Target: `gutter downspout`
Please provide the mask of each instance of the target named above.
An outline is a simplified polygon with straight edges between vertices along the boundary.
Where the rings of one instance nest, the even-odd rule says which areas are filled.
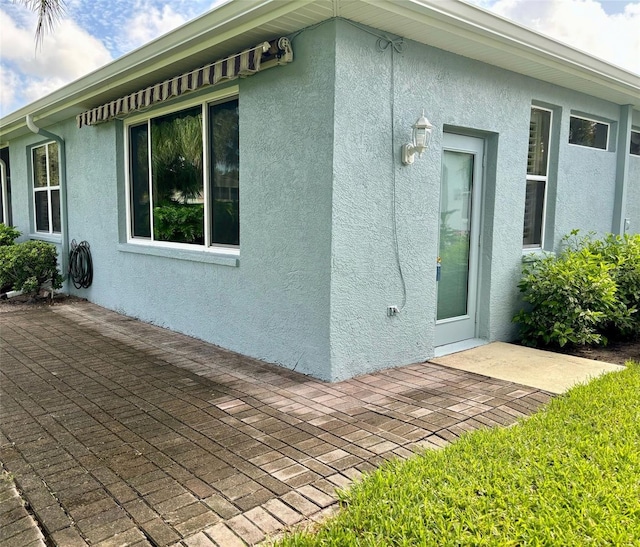
[[[628,224],[630,220],[625,218],[629,171],[629,155],[632,120],[632,105],[624,105],[620,107],[620,119],[618,135],[618,143],[616,165],[616,179],[612,228],[612,233],[619,235],[623,235],[629,228]]]
[[[35,125],[31,114],[27,114],[26,119],[26,124],[29,130],[35,134],[41,135],[58,143],[59,147],[59,165],[60,187],[61,215],[61,270],[64,282],[67,286],[65,292],[68,292],[69,243],[67,219],[68,219],[67,198],[66,154],[65,142],[63,138],[46,130],[42,129]]]

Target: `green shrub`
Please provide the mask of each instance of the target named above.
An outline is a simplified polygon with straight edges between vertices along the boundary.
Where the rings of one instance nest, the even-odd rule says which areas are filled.
[[[522,278],[518,286],[523,295],[523,300],[530,305],[528,309],[521,310],[513,319],[520,324],[520,331],[523,343],[531,346],[555,344],[560,345],[607,344],[607,335],[621,336],[637,334],[640,323],[637,318],[638,292],[640,285],[640,236],[609,236],[602,240],[592,240],[588,237],[580,238],[576,230],[564,239],[565,249],[556,256],[548,256],[524,265]]]
[[[60,288],[62,284],[62,278],[57,268],[57,251],[54,245],[40,241],[28,241],[22,243],[0,247],[0,287],[12,290],[20,290],[28,294],[36,295],[40,290],[43,284],[50,282],[53,288]]]
[[[15,228],[7,225],[3,223],[0,223],[0,246],[5,246],[14,245],[14,240],[18,238],[21,234],[21,232]]]
[[[611,326],[613,330],[618,330],[625,334],[640,333],[640,273],[640,234],[619,236],[610,234],[601,240],[596,240],[588,242],[588,248],[593,252],[601,255],[606,262],[614,265],[611,275],[617,285],[617,297],[628,309],[636,309],[635,313],[631,315],[630,322],[614,318]]]

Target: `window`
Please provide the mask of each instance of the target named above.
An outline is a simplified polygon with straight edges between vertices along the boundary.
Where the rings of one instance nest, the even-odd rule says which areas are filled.
[[[10,180],[11,178],[10,171],[9,148],[5,147],[0,149],[0,222],[10,226],[12,221],[11,216],[10,202],[11,198],[10,193]]]
[[[200,105],[148,119],[142,123],[136,123],[128,126],[129,172],[128,188],[130,237],[134,240],[207,247],[216,246],[237,247],[239,243],[239,143],[238,98],[219,103]]]
[[[35,228],[36,232],[61,233],[60,196],[59,163],[58,145],[56,141],[32,148],[32,164],[34,199],[34,208]]]
[[[629,153],[633,155],[640,156],[640,131],[633,131],[632,129],[630,137],[630,148]]]
[[[544,233],[544,221],[548,178],[550,135],[552,111],[536,107],[531,108],[526,186],[525,209],[523,236],[523,247],[528,248],[542,248]]]
[[[581,146],[607,150],[608,146],[609,124],[596,121],[585,118],[574,116],[570,116],[569,143]]]

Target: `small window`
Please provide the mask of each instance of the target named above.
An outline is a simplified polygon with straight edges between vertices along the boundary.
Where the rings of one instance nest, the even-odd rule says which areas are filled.
[[[571,115],[570,119],[569,142],[571,144],[605,150],[608,148],[609,124]]]
[[[630,148],[629,153],[633,155],[640,156],[640,131],[631,131],[630,142]]]
[[[55,141],[32,149],[32,161],[34,204],[34,217],[35,231],[45,233],[61,233],[60,196],[59,161],[58,145]]]
[[[220,103],[200,105],[149,119],[142,123],[131,125],[128,130],[129,150],[129,192],[130,238],[162,243],[209,247],[214,246],[238,247],[239,243],[239,159],[238,98]]]
[[[532,106],[530,123],[525,202],[525,213],[523,231],[523,247],[529,249],[541,248],[544,236],[544,226],[549,163],[550,134],[552,115],[552,111]]]

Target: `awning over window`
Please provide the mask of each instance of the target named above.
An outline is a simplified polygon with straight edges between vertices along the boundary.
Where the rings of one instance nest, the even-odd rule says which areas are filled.
[[[270,42],[264,42],[252,48],[146,88],[77,115],[77,124],[79,128],[85,126],[99,124],[149,107],[172,98],[180,96],[206,86],[213,86],[220,82],[250,75],[275,65],[284,64],[294,60],[290,40],[284,37]]]

